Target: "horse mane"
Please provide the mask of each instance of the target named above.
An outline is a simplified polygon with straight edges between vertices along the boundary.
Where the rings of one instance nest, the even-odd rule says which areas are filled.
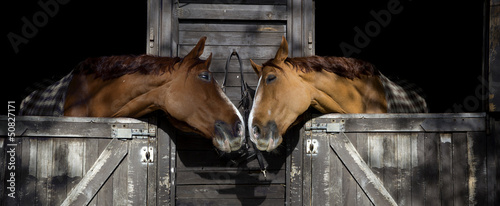
[[[379,73],[375,66],[368,62],[361,60],[353,58],[339,57],[328,57],[313,56],[309,57],[300,57],[288,58],[284,61],[289,63],[296,69],[300,69],[301,71],[306,73],[314,71],[323,71],[332,72],[338,75],[349,79],[360,78],[364,75],[367,76],[371,76],[378,75]],[[273,63],[274,58],[263,64],[263,66],[271,66],[276,67],[282,70],[283,69]]]
[[[147,55],[142,55],[138,56],[132,55],[124,55],[122,56],[108,56],[104,57],[88,58],[77,65],[73,72],[75,74],[95,74],[95,78],[99,78],[106,80],[117,78],[127,74],[130,74],[138,72],[142,74],[152,74],[159,75],[165,72],[171,72],[175,64],[183,60],[182,58],[176,57],[158,57]]]

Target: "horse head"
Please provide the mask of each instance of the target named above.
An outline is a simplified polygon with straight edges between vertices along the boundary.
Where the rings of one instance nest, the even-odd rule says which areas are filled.
[[[269,61],[262,66],[256,64],[251,60],[251,65],[259,77],[259,80],[253,105],[249,117],[248,126],[250,134],[250,138],[256,145],[259,150],[268,151],[274,150],[282,141],[282,136],[286,131],[296,120],[298,116],[306,111],[310,104],[311,100],[307,87],[298,73],[293,70],[293,66],[286,62],[288,55],[288,45],[286,40],[283,36],[280,47],[276,54],[275,58]]]
[[[212,74],[209,70],[212,57],[211,53],[207,60],[200,60],[199,58],[203,53],[206,37],[202,37],[197,44],[183,59],[183,60],[175,65],[176,69],[172,70],[167,95],[164,99],[164,109],[171,118],[172,124],[181,130],[198,133],[207,138],[211,138],[214,145],[220,150],[226,152],[236,151],[242,146],[245,135],[244,122],[242,117],[238,110],[231,102],[214,79]]]

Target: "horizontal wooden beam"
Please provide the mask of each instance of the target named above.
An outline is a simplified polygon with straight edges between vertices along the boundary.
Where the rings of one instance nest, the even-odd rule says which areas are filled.
[[[287,20],[287,14],[286,5],[249,5],[227,4],[188,4],[176,9],[178,19],[208,19],[231,20],[280,20],[284,21]]]

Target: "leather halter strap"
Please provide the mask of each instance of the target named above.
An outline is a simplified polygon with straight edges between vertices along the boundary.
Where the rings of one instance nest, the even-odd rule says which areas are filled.
[[[248,122],[249,115],[251,108],[251,103],[253,99],[255,94],[255,90],[251,89],[248,85],[244,80],[243,69],[242,62],[236,50],[233,51],[227,59],[225,67],[225,72],[223,81],[222,86],[223,91],[226,92],[226,87],[227,79],[229,68],[229,64],[233,56],[237,56],[236,57],[239,63],[240,77],[241,85],[240,90],[241,88],[241,99],[239,103],[238,108],[243,108],[244,112],[244,119],[245,123]],[[248,161],[252,160],[256,158],[257,159],[262,173],[266,178],[266,172],[267,164],[260,150],[257,149],[255,144],[251,141],[248,132],[246,132],[245,139],[245,143],[246,157],[242,157]],[[241,162],[238,159],[237,162]]]

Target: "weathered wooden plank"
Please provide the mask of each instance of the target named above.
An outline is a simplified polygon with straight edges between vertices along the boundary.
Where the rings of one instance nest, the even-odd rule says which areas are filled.
[[[255,4],[259,5],[261,4],[280,5],[286,5],[287,0],[241,0],[237,1],[225,1],[225,3],[230,4],[250,4],[255,5]],[[222,1],[204,0],[181,0],[180,3],[219,3]]]
[[[467,175],[468,169],[467,140],[466,133],[452,133],[452,141],[453,159],[452,163],[453,179],[453,204],[457,206],[468,205],[468,179]]]
[[[311,194],[312,198],[311,203],[313,205],[328,205],[332,202],[333,198],[329,190],[330,184],[330,179],[334,177],[330,173],[330,157],[335,153],[328,151],[328,148],[326,148],[327,151],[321,153],[316,155],[316,154],[311,155],[311,168],[312,174],[315,178],[311,178]],[[329,141],[326,134],[317,133],[313,133],[311,137],[312,141],[316,141],[318,145],[318,151],[321,151],[321,145],[328,145]]]
[[[413,168],[412,161],[411,156],[412,158],[411,140],[417,138],[418,134],[413,133],[401,133],[396,135],[396,148],[397,156],[396,154],[397,162],[398,174],[397,197],[398,195],[397,201],[398,205],[402,206],[407,205],[411,205],[411,193],[412,187],[411,181],[412,177],[411,174]]]
[[[187,150],[182,150],[177,153],[177,157],[179,161],[177,161],[176,170],[179,171],[200,171],[204,170],[217,171],[233,171],[252,170],[259,169],[259,165],[257,160],[255,159],[248,161],[241,160],[239,163],[234,161],[238,161],[238,159],[230,160],[231,156],[227,155],[222,158],[216,151],[212,150],[191,151]],[[274,156],[266,153],[262,155],[269,164],[267,168],[269,170],[276,170],[285,169],[285,166],[282,161],[285,157],[284,155]],[[239,158],[239,156],[235,154],[234,157]],[[213,145],[207,145],[210,147]]]
[[[453,161],[452,146],[452,133],[442,133],[439,138],[440,142],[439,143],[439,163],[440,163],[439,167],[440,179],[441,201],[441,205],[454,205],[453,198],[454,194],[453,189],[453,182],[452,165]]]
[[[398,114],[332,114],[322,115],[317,122],[331,122],[332,119],[337,120],[345,119],[345,132],[447,132],[470,131],[484,131],[486,126],[485,118],[483,113],[473,114],[464,113],[466,114],[458,114],[454,115],[446,114],[408,114],[404,115]]]
[[[176,10],[178,19],[209,19],[232,20],[286,20],[286,6],[280,5],[249,5],[227,4],[188,4]]]
[[[439,162],[440,164],[439,157],[439,133],[426,133],[424,143],[424,156],[425,162],[424,166],[425,170],[424,169],[425,183],[425,204],[441,205],[441,193],[439,185]]]
[[[130,128],[134,128],[141,129],[148,126],[147,124],[139,120],[128,118],[101,118],[79,117],[53,117],[21,116],[16,119],[16,136],[35,137],[82,137],[105,138],[111,138],[111,125],[116,124],[125,125]],[[7,128],[0,128],[0,135],[7,135]],[[0,122],[7,122],[6,116],[2,115],[0,117]]]
[[[346,205],[343,197],[344,189],[343,191],[344,179],[344,172],[347,172],[341,160],[340,159],[334,152],[327,148],[329,150],[330,150],[327,154],[331,156],[330,159],[331,160],[330,165],[330,177],[335,177],[330,180],[330,190],[333,201],[332,201],[331,205]]]
[[[36,176],[37,180],[36,187],[36,204],[43,205],[50,205],[51,196],[52,192],[50,190],[48,183],[49,178],[52,176],[52,163],[53,163],[52,159],[53,139],[49,138],[39,138],[38,141],[38,145],[36,153],[37,157],[36,168]]]
[[[353,141],[353,144],[358,152],[361,158],[366,162],[368,162],[368,134],[366,133],[356,133],[356,138],[357,144],[356,142],[355,146]],[[359,205],[373,205],[370,201],[369,199],[364,192],[362,188],[357,185],[357,190],[356,188],[357,193],[357,197],[356,204]]]
[[[304,196],[302,196],[303,186],[303,176],[305,171],[303,162],[304,160],[304,148],[303,141],[306,135],[303,127],[299,128],[297,127],[292,127],[292,131],[286,133],[285,138],[291,141],[286,141],[287,153],[292,153],[287,156],[286,183],[287,187],[286,194],[286,203],[293,205],[302,205],[303,200]]]
[[[102,186],[128,152],[128,143],[120,140],[112,139],[106,148],[101,154],[98,159],[78,184],[75,188],[72,189],[65,200],[61,205],[84,205],[88,204],[97,192]]]
[[[177,185],[202,184],[285,184],[285,170],[267,170],[267,177],[263,176],[260,170],[256,170],[250,171],[245,171],[178,171],[176,176],[177,180]]]
[[[146,205],[147,189],[147,163],[142,162],[141,152],[147,152],[148,139],[136,139],[133,141],[129,142],[129,153],[132,154],[128,156],[128,169],[127,186],[128,200],[127,204],[136,205]]]
[[[22,145],[21,168],[24,168],[21,172],[21,181],[19,189],[24,193],[19,197],[19,201],[27,205],[34,205],[36,200],[36,167],[37,157],[36,153],[37,149],[37,141],[35,138],[21,137],[22,141]]]
[[[279,46],[205,46],[204,52],[200,59],[206,59],[212,52],[212,57],[215,61],[216,59],[223,60],[227,60],[228,55],[232,53],[234,50],[237,51],[241,59],[268,59],[274,57]],[[179,45],[179,56],[183,56],[187,55],[194,45]]]
[[[383,148],[382,173],[383,179],[382,177],[383,184],[385,188],[395,201],[398,202],[399,198],[398,197],[398,186],[399,176],[398,172],[397,151],[397,134],[383,133]]]
[[[238,199],[198,199],[184,198],[180,198],[176,200],[176,205],[183,206],[199,205],[212,206],[227,206],[250,205],[273,206],[280,205],[284,205],[284,199],[274,199],[270,198],[262,199],[242,199],[244,198]]]
[[[411,138],[411,151],[412,149],[411,157],[412,171],[411,176],[412,174],[411,191],[411,206],[421,206],[425,205],[425,158],[424,154],[425,149],[424,142],[425,138],[424,133],[418,133],[416,138]]]
[[[53,153],[52,157],[53,165],[52,163],[53,168],[51,168],[52,174],[48,183],[50,188],[52,188],[48,191],[53,193],[51,195],[52,199],[50,204],[55,205],[59,205],[63,202],[66,197],[67,191],[68,177],[69,163],[67,159],[70,152],[67,143],[68,139],[64,139],[53,139]],[[74,159],[75,162],[82,162],[78,159]]]
[[[93,165],[95,163],[102,151],[99,151],[99,141],[107,141],[109,144],[109,141],[105,139],[103,140],[95,139],[91,139],[89,138],[85,140],[84,148],[84,152],[85,156],[84,155],[83,169],[83,173],[82,177],[83,177],[89,172]],[[90,206],[94,206],[98,205],[97,202],[97,198],[93,198],[89,204]],[[80,179],[77,183],[76,181],[75,184],[68,193],[76,186],[79,181],[81,181],[81,177]]]
[[[487,185],[487,161],[486,156],[487,158],[485,147],[486,149],[486,136],[484,132],[468,132],[467,135],[468,159],[469,173],[469,205],[487,205],[488,196]]]
[[[238,184],[234,185],[181,185],[177,186],[177,198],[210,199],[224,199],[237,198],[254,199],[277,198],[284,198],[284,186],[279,184],[263,185],[243,185]]]
[[[212,60],[211,65],[209,70],[212,72],[225,72],[226,62],[227,59],[221,59],[217,60]],[[255,72],[252,67],[249,59],[241,59],[242,63],[243,71],[245,74],[250,73],[252,73],[252,75],[256,75]],[[229,72],[234,72],[239,73],[240,71],[240,67],[239,63],[236,59],[232,59],[230,62],[228,69],[229,69]],[[270,59],[253,59],[251,60],[260,65]],[[229,53],[226,55],[228,56],[231,54]],[[247,76],[246,74],[245,77]],[[221,83],[223,82],[218,82]]]
[[[221,21],[213,22],[207,22],[207,20],[203,20],[203,22],[181,22],[179,25],[179,32],[185,31],[208,32],[216,31],[235,32],[246,32],[257,33],[255,32],[264,33],[286,33],[286,24],[279,22],[262,22],[258,23],[252,22],[219,22]],[[207,44],[209,43],[208,41],[210,38],[207,40]]]
[[[108,182],[112,183],[112,191],[111,191],[107,193],[113,196],[111,196],[113,205],[127,205],[128,193],[128,188],[127,190],[128,182],[128,162],[129,162],[128,158],[129,156],[127,155],[118,166],[113,173],[112,178],[112,182],[111,179],[106,182]],[[101,202],[99,198],[99,202],[101,205]],[[100,189],[103,190],[104,188]]]
[[[113,184],[114,176],[112,173],[103,184],[99,190],[95,197],[97,200],[98,205],[113,205],[113,189],[114,191]],[[102,154],[102,153],[107,147],[111,141],[111,140],[106,139],[98,142],[98,153],[96,154]],[[124,158],[127,159],[128,155]]]
[[[286,33],[262,33],[258,32],[254,33],[246,31],[242,32],[213,31],[179,31],[180,44],[192,44],[196,45],[201,36],[206,36],[207,40],[205,46],[245,46],[279,46],[282,38]]]
[[[170,200],[171,188],[172,186],[170,176],[171,168],[176,166],[171,165],[170,157],[171,139],[169,133],[172,134],[172,127],[169,122],[164,119],[159,119],[159,126],[157,132],[158,143],[157,152],[158,156],[157,161],[157,171],[158,173],[157,178],[157,182],[158,182],[156,191],[157,195],[157,205],[170,205]]]
[[[341,133],[342,134],[336,134],[330,135],[330,146],[340,158],[343,163],[360,186],[365,192],[372,202],[376,205],[396,205],[395,201],[384,187],[382,183],[375,175],[366,164],[359,155],[354,147],[345,134]]]

